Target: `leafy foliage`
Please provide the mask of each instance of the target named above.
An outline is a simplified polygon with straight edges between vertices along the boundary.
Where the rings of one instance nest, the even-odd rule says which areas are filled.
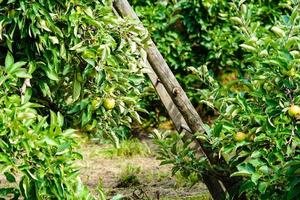
[[[210,60],[220,62],[215,57],[207,58],[208,62],[195,70],[205,86],[199,92],[200,101],[210,106],[219,116],[211,125],[207,135],[198,134],[198,139],[209,142],[215,155],[224,158],[226,162],[210,169],[205,158],[198,158],[189,142],[184,143],[180,142],[183,135],[156,135],[156,139],[161,148],[161,157],[164,163],[173,163],[175,172],[179,170],[188,174],[197,171],[202,174],[208,169],[213,173],[229,172],[232,177],[242,177],[242,181],[232,194],[236,193],[240,195],[244,193],[251,199],[296,199],[299,195],[299,116],[295,109],[299,104],[299,76],[298,72],[299,58],[299,2],[295,1],[279,4],[278,10],[274,7],[268,9],[269,4],[261,0],[259,4],[241,2],[228,2],[230,9],[225,12],[227,21],[220,21],[210,33],[218,32],[216,28],[222,30],[222,36],[231,35],[225,40],[211,40],[219,47],[221,58],[233,61],[225,65],[221,64],[226,70],[226,65],[236,68],[235,77],[224,81],[218,72],[213,73],[212,68],[213,64]],[[199,22],[203,23],[204,17],[200,17]],[[262,14],[266,12],[272,12],[268,15]],[[234,53],[229,55],[232,48]],[[197,16],[194,12],[191,17]],[[208,8],[213,9],[213,4]],[[186,22],[194,21],[191,19]]]
[[[0,197],[5,198],[10,196],[17,200],[20,195],[26,199],[46,199],[50,198],[65,199],[94,199],[82,184],[78,178],[78,170],[73,166],[72,162],[76,159],[81,158],[80,154],[75,152],[76,144],[74,140],[75,130],[71,129],[63,130],[64,118],[60,113],[51,112],[50,120],[46,117],[40,115],[37,110],[43,106],[36,103],[31,103],[26,96],[21,96],[13,92],[11,88],[17,88],[17,84],[23,72],[26,74],[26,71],[17,71],[16,67],[25,63],[21,62],[13,63],[13,56],[8,52],[5,61],[5,67],[1,67],[0,106],[0,171],[6,178],[7,182],[12,184],[9,186],[2,186],[0,190]]]
[[[202,117],[216,114],[202,102],[200,89],[206,88],[206,84],[201,82],[194,69],[204,65],[208,66],[208,70],[216,74],[216,78],[224,82],[237,78],[237,72],[241,64],[242,54],[239,44],[242,39],[239,34],[232,34],[235,30],[234,23],[230,18],[236,15],[230,5],[230,1],[218,0],[168,0],[162,1],[154,0],[140,1],[130,0],[131,4],[134,6],[142,21],[149,31],[153,39],[166,60],[190,98],[193,104],[201,110]],[[260,1],[248,1],[250,7],[257,13],[251,17],[259,20],[262,26],[271,24],[280,17],[280,13],[288,10],[291,2],[286,0],[280,1],[262,0]]]
[[[144,2],[132,0],[131,3],[134,7],[144,25],[150,33],[152,38],[156,44],[158,48],[173,71],[179,79],[182,85],[186,88],[199,88],[199,80],[197,76],[189,72],[189,67],[194,66],[198,66],[202,59],[202,56],[199,56],[199,52],[193,48],[195,44],[189,37],[186,31],[182,21],[182,17],[180,13],[180,8],[176,1],[163,1],[149,0]]]
[[[49,108],[56,111],[60,111],[66,118],[66,122],[69,126],[85,128],[87,130],[93,130],[101,125],[98,134],[111,133],[119,134],[124,137],[122,130],[129,125],[133,118],[139,120],[137,112],[138,108],[136,103],[143,83],[143,77],[139,70],[143,64],[139,47],[146,36],[143,30],[139,30],[134,24],[130,24],[116,17],[110,7],[106,7],[103,3],[96,1],[89,2],[81,1],[56,3],[42,1],[33,3],[19,2],[9,3],[1,8],[1,15],[2,45],[15,53],[24,66],[18,76],[27,79],[32,87],[26,86],[23,92],[28,91],[35,100],[46,107],[45,114]],[[110,111],[101,106],[106,98],[116,98],[116,108]]]
[[[243,44],[239,44],[246,52],[241,68],[242,76],[230,86],[236,88],[218,100],[223,102],[219,108],[221,114],[216,123],[212,142],[226,158],[229,165],[237,166],[237,171],[231,176],[242,176],[246,180],[240,188],[240,192],[247,191],[252,198],[293,199],[299,195],[299,185],[295,179],[298,175],[296,171],[299,170],[299,146],[300,138],[298,132],[298,119],[288,114],[291,104],[299,105],[298,92],[299,76],[297,72],[299,45],[298,31],[299,17],[299,2],[295,3],[289,15],[283,15],[281,20],[276,22],[273,27],[258,26],[259,22],[250,17],[253,11],[243,4],[238,7],[234,5],[238,15],[234,20],[238,23],[242,22],[238,30],[242,33]],[[233,135],[239,131],[244,132],[247,136],[245,140],[234,142]]]
[[[134,120],[141,122],[137,111],[143,111],[138,104],[140,92],[143,86],[143,76],[141,70],[145,60],[145,53],[141,50],[141,46],[148,35],[132,22],[118,18],[113,12],[110,1],[79,1],[75,0],[69,1],[42,0],[36,1],[0,1],[0,135],[0,171],[13,186],[5,186],[0,189],[1,198],[13,194],[16,200],[19,196],[25,199],[93,199],[78,177],[78,171],[72,164],[74,160],[81,157],[75,150],[76,139],[74,133],[78,130],[92,133],[98,137],[109,136],[118,144],[119,139],[127,136],[130,123]]]

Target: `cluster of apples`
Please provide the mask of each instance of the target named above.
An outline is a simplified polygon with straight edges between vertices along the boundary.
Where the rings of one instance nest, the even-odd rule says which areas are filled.
[[[103,105],[106,110],[110,110],[114,109],[114,108],[116,104],[116,102],[114,98],[105,98],[103,101]],[[101,99],[102,98],[98,97],[92,101],[92,107],[95,109],[99,108],[99,107],[101,103]]]
[[[247,134],[243,132],[238,132],[234,135],[234,139],[238,142],[241,142],[246,140],[251,141],[253,141],[255,137],[253,134]]]

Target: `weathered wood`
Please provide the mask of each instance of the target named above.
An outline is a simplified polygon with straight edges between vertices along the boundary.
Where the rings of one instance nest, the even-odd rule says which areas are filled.
[[[191,132],[185,120],[181,114],[178,109],[173,102],[170,96],[166,90],[164,86],[160,81],[155,73],[151,67],[151,72],[147,73],[148,76],[151,81],[153,86],[154,86],[158,95],[166,109],[174,124],[177,131],[181,132],[182,131],[182,127],[187,127],[188,131]]]
[[[147,59],[146,61],[146,65],[148,66],[148,70],[147,74],[160,99],[167,111],[177,131],[183,133],[183,141],[185,141],[189,140],[193,141],[190,145],[190,148],[194,150],[197,154],[198,157],[203,156],[202,147],[198,144],[200,143],[195,142],[195,137],[192,133],[191,129],[190,129],[182,115],[174,103],[164,86],[160,81],[155,73]],[[121,17],[114,7],[112,7],[113,11],[115,15]]]
[[[148,70],[147,74],[160,99],[167,111],[169,116],[170,116],[173,123],[177,131],[180,132],[184,130],[188,132],[189,133],[191,133],[191,131],[185,120],[182,115],[178,109],[175,105],[172,99],[168,93],[164,86],[160,81],[156,74],[153,70],[149,62],[147,60],[146,63],[148,66]],[[113,11],[117,16],[122,17],[114,7],[113,6]],[[135,19],[139,19],[135,13],[131,13],[134,15],[130,16]]]
[[[185,141],[189,140],[189,139],[193,141],[195,140],[195,138],[187,124],[185,120],[169,95],[164,86],[160,81],[148,62],[147,61],[147,65],[149,65],[149,71],[147,74],[160,99],[167,111],[175,127],[178,132],[184,132],[183,139]],[[197,142],[193,142],[190,147],[194,150],[196,151],[198,156],[203,156],[203,153],[201,147]]]
[[[158,77],[163,86],[164,90],[166,90],[168,95],[162,93],[163,97],[165,95],[168,97],[162,99],[170,98],[176,106],[180,113],[183,117],[188,126],[192,132],[205,132],[204,125],[199,115],[191,103],[175,77],[152,40],[149,41],[149,46],[145,48],[148,56],[148,60],[157,77],[152,78],[157,79]],[[226,192],[221,182],[216,178],[207,174],[203,176],[205,178],[204,182],[207,186],[210,192],[214,199],[224,199]],[[116,9],[122,17],[129,17],[138,20],[140,19],[138,17],[131,7],[127,0],[115,0],[113,4]],[[204,147],[200,142],[201,149],[205,156],[207,156],[209,162],[215,163],[217,160],[213,159],[210,150]],[[169,104],[166,104],[166,108],[168,109]]]
[[[156,46],[152,40],[150,40],[149,45],[145,50],[146,50],[148,57],[148,61],[169,94],[177,107],[185,119],[187,123],[193,132],[197,132],[199,131],[204,132],[204,125],[199,115],[191,103],[183,90],[175,77],[162,56]],[[136,14],[131,7],[127,0],[115,0],[114,5],[117,10],[123,17],[125,16],[130,17],[134,19],[139,20],[138,16]]]

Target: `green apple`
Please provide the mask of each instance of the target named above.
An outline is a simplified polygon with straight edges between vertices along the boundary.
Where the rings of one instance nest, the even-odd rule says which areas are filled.
[[[247,137],[247,135],[243,132],[237,132],[234,137],[235,140],[239,142],[240,142],[244,141]]]
[[[103,102],[103,106],[108,110],[112,110],[115,106],[115,99],[113,98],[105,98]]]
[[[288,114],[293,117],[300,116],[300,106],[296,105],[291,105],[288,110]]]
[[[99,108],[101,101],[102,100],[98,97],[96,97],[96,98],[92,100],[92,108],[95,110]]]
[[[296,70],[294,67],[289,70],[282,70],[281,73],[288,76],[293,77],[296,75]]]

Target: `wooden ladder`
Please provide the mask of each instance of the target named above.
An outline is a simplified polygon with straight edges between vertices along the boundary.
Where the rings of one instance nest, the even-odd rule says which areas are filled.
[[[148,64],[150,70],[147,74],[157,92],[157,93],[166,109],[178,132],[185,132],[185,134],[188,138],[192,138],[198,146],[197,150],[198,150],[200,154],[207,157],[208,161],[211,165],[217,164],[218,160],[212,154],[209,148],[200,141],[196,139],[193,133],[199,132],[204,134],[205,130],[204,125],[199,115],[188,98],[186,94],[180,85],[161,54],[152,40],[150,38],[149,45],[144,49],[147,53]],[[203,180],[212,196],[215,200],[225,199],[226,193],[226,185],[219,178],[207,173],[202,174]],[[140,24],[140,26],[144,28],[141,22],[127,0],[114,0],[113,6],[119,16],[124,18],[127,17],[137,20]]]

